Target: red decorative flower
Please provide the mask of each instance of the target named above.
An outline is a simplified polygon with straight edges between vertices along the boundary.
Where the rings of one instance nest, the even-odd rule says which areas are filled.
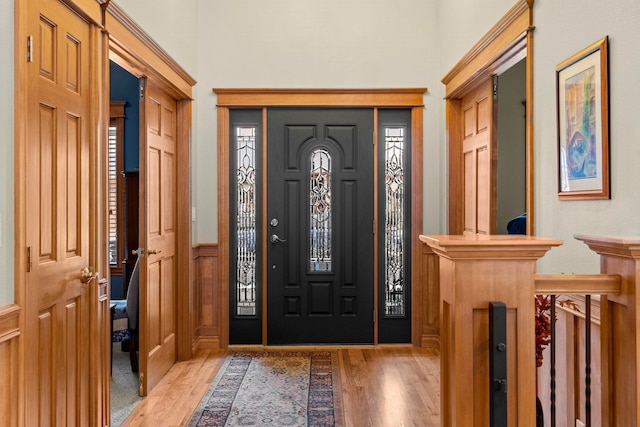
[[[543,351],[551,343],[551,321],[550,317],[551,301],[551,297],[548,295],[536,295],[535,298],[536,311],[535,320],[536,342],[536,366],[538,367],[542,366],[543,356]]]
[[[551,307],[551,295],[535,295],[535,301],[536,311],[535,318],[536,340],[536,366],[538,367],[542,366],[543,356],[543,351],[551,342],[551,319],[550,315]],[[555,302],[562,307],[569,307],[572,311],[580,312],[580,309],[576,303],[570,299],[562,299]]]

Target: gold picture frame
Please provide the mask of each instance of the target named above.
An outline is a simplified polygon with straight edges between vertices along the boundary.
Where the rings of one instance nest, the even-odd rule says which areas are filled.
[[[609,158],[609,128],[608,117],[609,113],[608,90],[608,37],[605,37],[560,63],[556,68],[557,129],[558,143],[558,196],[560,200],[610,199]]]

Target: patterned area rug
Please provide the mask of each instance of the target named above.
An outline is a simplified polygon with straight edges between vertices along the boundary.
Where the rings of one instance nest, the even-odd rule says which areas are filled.
[[[339,371],[336,352],[324,351],[275,351],[273,352],[238,352],[231,355],[226,359],[217,376],[189,422],[189,427],[234,426],[298,426],[321,427],[342,426],[342,412]]]

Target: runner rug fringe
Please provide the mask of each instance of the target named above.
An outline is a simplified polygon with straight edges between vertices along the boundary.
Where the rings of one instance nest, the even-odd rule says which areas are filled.
[[[233,426],[280,426],[337,427],[342,426],[342,408],[339,371],[336,352],[328,351],[270,351],[268,352],[236,352],[227,357],[215,379],[194,413],[188,425],[192,427]]]

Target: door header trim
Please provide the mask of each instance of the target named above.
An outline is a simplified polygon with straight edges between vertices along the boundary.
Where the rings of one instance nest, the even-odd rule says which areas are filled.
[[[428,88],[380,89],[248,89],[226,88],[214,88],[213,91],[218,97],[217,103],[218,107],[237,107],[304,106],[321,107],[326,106],[335,107],[339,106],[358,107],[423,107],[423,96]]]
[[[446,99],[455,98],[461,98],[478,84],[487,79],[491,74],[495,73],[501,68],[509,67],[525,57],[522,51],[527,49],[527,35],[533,29],[532,14],[533,0],[519,0],[460,60],[441,80],[445,85]]]
[[[175,60],[152,39],[115,3],[111,2],[106,7],[104,19],[105,25],[109,38],[109,59],[116,63],[138,77],[151,77],[160,88],[169,93],[177,100],[186,99],[192,99],[192,89],[197,81],[185,71]]]

